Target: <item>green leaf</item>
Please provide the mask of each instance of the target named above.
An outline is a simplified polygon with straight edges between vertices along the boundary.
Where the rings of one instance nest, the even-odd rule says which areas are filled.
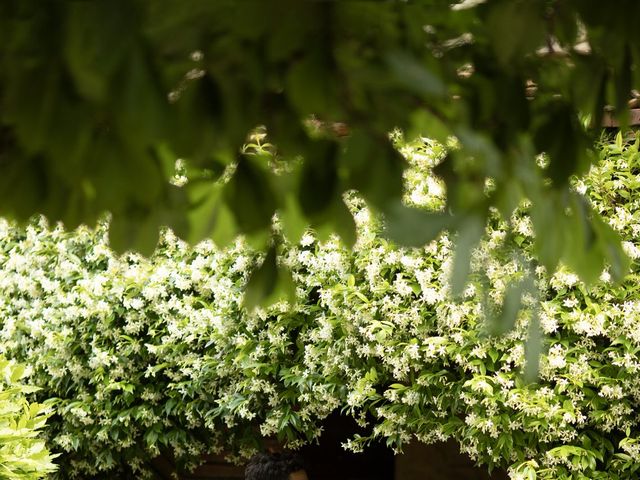
[[[600,216],[594,215],[591,221],[596,233],[598,240],[599,248],[603,255],[610,269],[611,276],[615,282],[621,282],[629,272],[631,261],[624,251],[622,247],[620,235],[604,222]]]
[[[438,141],[445,145],[447,141],[452,135],[452,131],[445,121],[426,109],[416,109],[410,116],[410,127],[406,134],[406,138],[413,138],[426,137]]]
[[[347,187],[356,189],[373,205],[379,208],[384,208],[390,201],[401,198],[402,188],[402,174],[405,164],[403,157],[392,146],[387,138],[382,139],[378,136],[361,130],[354,130],[348,138],[339,161],[340,168],[344,170],[347,181]]]
[[[455,129],[455,133],[464,147],[464,155],[471,156],[474,160],[473,168],[478,170],[481,166],[483,175],[494,178],[498,178],[502,176],[503,172],[503,165],[501,153],[490,138],[485,135],[476,132],[464,126]]]
[[[390,204],[383,210],[384,218],[384,230],[383,234],[388,238],[401,245],[415,247],[421,247],[437,238],[440,233],[454,225],[454,217],[445,213],[437,212],[427,212],[418,209],[405,206],[402,202],[398,201]]]
[[[424,97],[440,97],[446,95],[446,88],[441,79],[430,71],[421,60],[401,50],[397,50],[387,53],[386,60],[388,66],[396,82],[414,93]]]
[[[45,202],[44,187],[47,181],[47,174],[38,158],[22,158],[17,154],[13,154],[14,163],[4,166],[0,166],[0,197],[3,201],[1,206],[3,214],[24,221],[30,218],[36,212],[40,210]],[[25,175],[26,170],[29,174]]]
[[[527,340],[525,346],[525,357],[526,361],[523,378],[526,383],[537,382],[539,370],[540,360],[543,348],[542,333],[540,326],[540,321],[538,311],[534,310],[531,315],[529,324]]]
[[[8,379],[9,384],[10,383],[16,383],[20,380],[21,380],[24,375],[25,371],[25,366],[21,364],[15,364],[10,371],[10,375]]]
[[[20,146],[28,154],[38,153],[46,150],[52,126],[55,121],[53,114],[59,101],[59,93],[61,88],[62,76],[61,69],[56,65],[43,65],[37,64],[27,69],[20,75],[16,75],[4,84],[2,93],[3,107],[1,112],[3,125],[11,125]]]
[[[233,213],[238,226],[244,233],[252,233],[268,229],[271,225],[273,216],[277,207],[276,198],[271,188],[268,177],[269,173],[254,164],[252,160],[243,156],[238,163],[235,173],[224,189],[225,199],[227,204]]]
[[[243,301],[243,305],[248,311],[252,311],[257,307],[267,307],[280,300],[295,301],[295,286],[293,283],[290,272],[277,264],[276,245],[271,245],[268,250],[262,264],[252,273],[246,286]]]
[[[323,5],[304,3],[294,1],[285,1],[269,5],[268,9],[273,18],[277,18],[278,28],[271,30],[265,40],[269,58],[275,62],[287,61],[301,51],[308,47],[310,39],[318,41],[321,37],[321,31],[324,26],[322,20],[311,24],[299,21],[302,16],[310,15],[320,19],[324,12]],[[306,50],[313,50],[324,47],[319,44],[314,44],[314,49],[308,48]],[[253,16],[255,9],[250,9]]]
[[[327,215],[321,222],[313,222],[312,226],[319,240],[324,241],[328,240],[332,235],[337,233],[348,248],[351,248],[355,243],[357,238],[356,225],[353,215],[342,199],[336,199],[330,206],[327,211]]]
[[[547,171],[555,187],[562,187],[566,186],[571,175],[583,173],[593,160],[589,153],[591,149],[591,141],[584,131],[574,107],[566,101],[554,100],[546,108],[546,115],[538,117],[538,121],[534,126],[534,139],[537,150],[548,154],[550,161]]]
[[[286,94],[302,119],[310,115],[317,115],[321,118],[330,120],[342,118],[338,107],[337,98],[336,80],[333,75],[333,70],[330,57],[332,52],[326,51],[331,47],[323,42],[319,42],[314,50],[308,50],[307,56],[296,62],[290,69],[287,77]]]
[[[606,66],[603,62],[593,58],[593,56],[575,56],[576,67],[573,72],[573,78],[571,84],[573,91],[573,97],[579,110],[592,115],[592,125],[597,126],[602,125],[602,121],[605,110],[605,100],[608,77]]]
[[[533,201],[531,212],[531,219],[536,235],[534,246],[536,254],[548,272],[554,272],[563,254],[565,247],[565,233],[566,223],[564,209],[560,208],[562,204],[557,196],[552,193],[548,195],[543,195]]]
[[[495,203],[501,214],[504,219],[509,219],[515,210],[520,204],[523,198],[523,191],[519,183],[511,179],[503,183],[498,183],[496,188],[495,199]]]
[[[507,287],[499,316],[489,316],[489,330],[492,335],[501,335],[511,330],[515,324],[517,317],[522,305],[522,298],[524,291],[524,282],[510,283]]]
[[[487,215],[483,210],[487,208],[487,196],[485,192],[485,183],[484,179],[487,174],[484,170],[484,166],[465,150],[449,151],[444,159],[433,168],[433,172],[445,182],[447,194],[447,208],[455,215],[476,215]]]
[[[141,212],[140,214],[130,213],[127,215],[114,215],[109,224],[109,244],[112,249],[119,253],[132,250],[136,251],[144,255],[150,255],[155,249],[158,242],[160,225],[157,212],[145,214]]]
[[[146,432],[144,437],[146,442],[148,446],[152,446],[156,444],[158,439],[158,433],[155,429],[151,429]]]
[[[333,230],[337,233],[348,248],[350,248],[356,243],[356,224],[353,216],[342,199],[337,199],[334,203],[330,211],[330,224]]]
[[[303,213],[300,205],[298,202],[294,192],[286,192],[283,204],[278,211],[280,217],[282,221],[283,232],[286,239],[294,244],[298,242],[309,227],[309,223]]]
[[[594,225],[594,214],[585,199],[576,194],[570,194],[570,215],[566,216],[567,238],[571,238],[571,243],[566,243],[563,258],[568,266],[576,272],[585,283],[592,284],[598,280],[604,268],[605,258]],[[622,257],[617,261],[622,261]]]
[[[161,83],[161,79],[154,70],[149,58],[144,52],[140,46],[135,45],[129,51],[125,66],[116,79],[115,93],[112,100],[108,103],[122,142],[128,149],[137,152],[146,152],[156,144],[165,139],[169,129],[170,123],[169,105],[167,100],[165,87]]]
[[[323,218],[334,201],[340,194],[337,166],[337,143],[326,140],[320,140],[310,144],[305,153],[298,192],[298,198],[304,214],[312,220]]]
[[[185,188],[191,203],[187,213],[188,229],[188,240],[194,244],[206,238],[211,238],[218,246],[227,245],[240,233],[233,213],[224,200],[223,191],[225,185],[209,180],[203,179],[187,183]]]
[[[487,30],[498,59],[504,66],[509,66],[512,61],[522,59],[525,54],[530,53],[544,45],[544,37],[546,30],[543,16],[544,12],[539,2],[519,0],[495,2],[488,2],[489,12],[487,20]]]
[[[462,219],[459,224],[452,269],[451,278],[451,290],[453,296],[458,296],[463,293],[470,269],[471,256],[474,249],[480,241],[485,232],[485,221],[484,217],[473,215]]]
[[[133,41],[132,34],[135,30],[132,20],[137,16],[125,3],[117,1],[108,3],[100,2],[73,2],[66,4],[67,10],[63,52],[70,72],[80,93],[88,99],[104,102],[109,91],[112,77],[121,65]]]

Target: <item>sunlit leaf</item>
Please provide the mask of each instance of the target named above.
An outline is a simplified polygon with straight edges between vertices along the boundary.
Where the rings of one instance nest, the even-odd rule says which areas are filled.
[[[511,330],[515,324],[517,317],[522,305],[522,298],[524,291],[524,282],[519,282],[508,285],[505,294],[500,313],[496,316],[489,319],[488,327],[491,334],[496,335],[501,335]]]
[[[525,382],[529,383],[537,381],[539,372],[540,361],[543,351],[542,332],[540,326],[539,314],[537,310],[534,310],[529,321],[529,325],[527,339],[525,347],[525,355],[526,361],[523,376]]]
[[[463,293],[470,269],[471,256],[474,248],[476,247],[484,233],[485,227],[485,222],[484,218],[477,216],[471,216],[461,220],[457,229],[458,235],[455,244],[455,251],[451,276],[451,288],[453,296],[458,296]]]

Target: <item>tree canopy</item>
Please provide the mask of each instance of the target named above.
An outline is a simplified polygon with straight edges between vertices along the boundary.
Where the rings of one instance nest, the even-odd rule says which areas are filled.
[[[451,5],[449,0],[378,1],[316,1],[154,0],[79,1],[0,0],[0,215],[25,220],[37,211],[72,228],[82,223],[94,224],[104,211],[112,212],[111,243],[116,249],[149,252],[157,242],[159,225],[168,225],[191,243],[209,237],[224,245],[239,232],[265,244],[277,211],[287,236],[298,239],[307,225],[337,232],[348,241],[354,240],[355,226],[341,195],[347,190],[357,189],[371,207],[386,214],[388,235],[407,245],[423,245],[444,229],[459,231],[457,270],[464,278],[471,250],[478,243],[491,208],[497,208],[506,219],[525,198],[531,201],[536,254],[551,271],[562,260],[587,280],[596,280],[606,262],[617,279],[625,273],[627,264],[616,235],[569,185],[571,175],[584,172],[597,158],[592,149],[606,103],[615,106],[622,120],[640,52],[639,2],[625,0],[612,5],[594,0],[468,0]],[[447,187],[447,207],[441,212],[424,212],[401,204],[403,161],[388,136],[397,127],[408,135],[456,141],[437,170]],[[171,183],[177,158],[185,160],[187,185]],[[269,144],[262,144],[260,126],[266,129]]]

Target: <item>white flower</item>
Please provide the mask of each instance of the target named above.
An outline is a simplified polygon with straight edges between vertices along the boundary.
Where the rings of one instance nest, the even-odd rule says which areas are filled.
[[[315,237],[309,232],[305,232],[302,237],[300,241],[300,245],[304,247],[306,247],[312,245],[315,241]],[[361,219],[362,217],[363,213],[362,215],[361,213]]]
[[[628,241],[623,241],[622,244],[624,250],[627,255],[634,260],[640,258],[640,248],[638,248],[635,244],[635,243]]]
[[[547,355],[547,359],[550,367],[554,369],[560,369],[566,367],[566,359],[565,357],[566,353],[562,345],[556,344],[551,347]]]
[[[600,389],[599,396],[606,398],[613,399],[620,399],[624,397],[624,395],[621,385],[615,385],[614,386],[608,385],[603,385]]]

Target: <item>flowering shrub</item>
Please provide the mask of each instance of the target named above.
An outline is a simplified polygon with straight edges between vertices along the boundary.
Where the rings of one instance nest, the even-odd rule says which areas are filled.
[[[640,424],[636,412],[640,403],[640,299],[638,295],[638,263],[622,285],[612,285],[605,269],[600,285],[588,288],[564,267],[550,277],[529,253],[533,233],[525,204],[508,219],[492,218],[483,242],[473,255],[472,274],[461,299],[450,300],[448,281],[452,265],[451,239],[445,235],[421,249],[399,249],[379,236],[381,225],[355,197],[349,200],[358,225],[359,239],[351,252],[335,238],[320,243],[310,232],[296,245],[283,245],[279,260],[292,270],[298,303],[279,303],[249,314],[241,307],[242,290],[259,256],[241,240],[224,251],[205,241],[192,249],[166,231],[154,256],[148,259],[132,254],[116,257],[106,245],[106,227],[70,233],[38,223],[22,230],[0,222],[0,336],[3,353],[33,366],[31,381],[43,388],[42,395],[59,398],[59,407],[49,430],[51,444],[62,454],[60,477],[111,478],[114,474],[149,476],[148,460],[167,448],[186,467],[195,465],[203,452],[224,450],[245,456],[258,445],[258,438],[275,435],[292,447],[320,436],[322,419],[340,408],[369,428],[370,435],[353,437],[345,446],[358,451],[377,438],[398,449],[413,437],[426,443],[454,438],[470,456],[488,467],[509,467],[513,479],[632,479],[640,465]],[[639,148],[617,142],[603,146],[601,163],[575,185],[623,236],[629,256],[640,259]],[[432,209],[442,209],[445,193],[442,184],[427,173],[442,157],[443,147],[422,140],[400,147],[411,166],[406,174],[407,201]],[[526,338],[539,327],[546,334],[538,383],[524,381],[525,349],[537,346]],[[503,335],[492,335],[485,321],[488,313],[509,323],[514,288],[529,283],[513,328]],[[528,264],[534,264],[534,279],[529,274]]]
[[[37,388],[27,386],[20,383],[25,371],[25,367],[0,357],[0,477],[4,479],[17,480],[35,480],[43,478],[49,473],[54,471],[56,467],[52,462],[54,457],[48,451],[43,440],[39,438],[39,430],[45,426],[46,421],[50,414],[50,407],[42,404],[28,402],[24,395],[35,392]]]

